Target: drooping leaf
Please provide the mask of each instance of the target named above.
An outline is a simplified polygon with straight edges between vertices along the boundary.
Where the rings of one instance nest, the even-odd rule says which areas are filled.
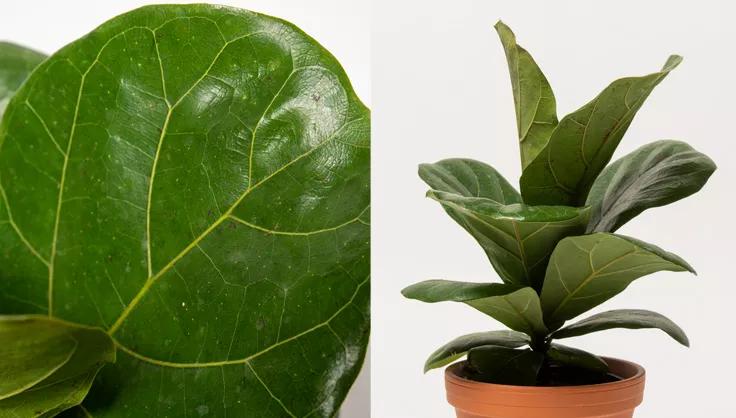
[[[640,77],[629,77],[616,80],[601,92],[595,99],[561,120],[544,148],[523,172],[520,182],[522,195],[525,203],[533,205],[581,205],[585,202],[590,188],[596,178],[610,160],[614,152],[636,113],[657,84],[681,62],[681,57],[673,55],[667,61],[661,71]]]
[[[492,383],[514,385],[534,385],[544,359],[543,355],[529,349],[513,349],[501,346],[487,345],[473,348],[467,354],[469,366],[479,373],[473,379]]]
[[[486,198],[465,197],[454,194],[436,191],[429,191],[428,196],[436,200],[455,214],[454,219],[470,233],[483,248],[492,264],[504,282],[541,289],[547,262],[558,241],[567,236],[583,234],[589,218],[589,208],[584,208],[556,206],[529,206],[521,204],[502,205]]]
[[[491,345],[509,348],[519,348],[529,344],[531,340],[526,334],[514,331],[506,330],[500,330],[496,331],[482,332],[465,335],[457,338],[444,345],[431,354],[424,364],[424,372],[447,365],[464,356],[469,349],[485,345]]]
[[[544,336],[547,332],[543,319],[538,295],[532,288],[498,283],[476,283],[441,280],[429,280],[406,287],[402,292],[405,297],[431,303],[446,301],[463,302],[490,316],[514,330],[525,333],[531,336]]]
[[[516,114],[522,166],[524,169],[540,153],[547,143],[558,122],[557,118],[555,97],[548,81],[532,57],[526,50],[516,43],[516,37],[508,26],[499,21],[495,26],[506,54],[512,85]]]
[[[683,141],[663,140],[648,144],[623,157],[604,169],[591,188],[586,204],[592,207],[591,217],[588,230],[594,232],[613,232],[646,209],[666,205],[693,194],[702,188],[716,168],[715,163],[707,156],[695,150]]]
[[[0,121],[10,99],[29,75],[47,56],[30,49],[15,44],[4,42],[0,42]]]
[[[120,345],[118,363],[101,371],[84,406],[96,417],[161,416],[254,416],[334,416],[362,365],[369,328],[369,110],[359,101],[339,63],[320,45],[288,22],[238,9],[207,5],[147,6],[114,19],[50,57],[29,78],[11,102],[0,129],[0,309],[4,312],[40,312],[75,322],[105,327]]]
[[[619,309],[608,311],[593,315],[575,323],[566,326],[553,334],[553,338],[557,339],[574,337],[604,330],[616,328],[637,329],[660,329],[666,333],[682,345],[689,346],[689,340],[684,331],[670,319],[658,313],[646,310]]]
[[[114,362],[116,355],[115,346],[112,340],[103,330],[78,326],[43,316],[12,316],[0,318],[0,341],[3,346],[2,352],[10,356],[0,358],[0,376],[4,382],[15,381],[28,373],[12,370],[20,367],[37,368],[37,363],[47,363],[49,350],[39,347],[39,343],[53,344],[61,342],[61,346],[68,347],[67,341],[72,341],[72,352],[59,367],[54,367],[41,379],[37,379],[32,386],[0,399],[0,417],[5,418],[30,417],[52,417],[60,412],[80,404],[87,394],[98,371],[107,363]],[[64,336],[65,340],[60,340],[59,336]],[[7,365],[14,361],[17,365]]]
[[[604,302],[622,291],[633,281],[643,276],[660,271],[695,271],[684,260],[653,245],[628,237],[605,233],[564,238],[557,246],[550,259],[541,296],[541,303],[546,323],[552,329],[556,329],[566,321]]]
[[[501,204],[508,205],[518,203],[522,203],[521,196],[507,180],[491,166],[475,160],[454,158],[442,160],[431,164],[420,164],[418,173],[421,179],[425,181],[433,190],[455,194],[466,197],[479,197],[489,199]]]
[[[608,371],[608,364],[600,357],[583,350],[555,343],[550,345],[546,355],[552,360],[563,365],[580,368],[599,371]]]

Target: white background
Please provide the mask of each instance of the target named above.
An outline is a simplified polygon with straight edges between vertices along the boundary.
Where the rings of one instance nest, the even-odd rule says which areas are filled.
[[[361,99],[370,107],[371,99],[370,70],[370,2],[355,0],[312,0],[308,1],[292,0],[221,0],[220,3],[281,17],[297,25],[333,53],[344,67]],[[170,1],[96,1],[23,0],[19,1],[3,1],[0,16],[0,40],[9,40],[38,50],[45,53],[50,53],[87,33],[103,22],[117,15],[145,4],[160,3],[175,3]],[[343,407],[342,418],[366,418],[370,416],[369,409],[370,390],[369,361]]]
[[[693,343],[687,350],[659,331],[616,330],[573,339],[567,342],[596,353],[634,360],[647,368],[646,400],[635,415],[640,418],[736,418],[734,402],[736,292],[733,205],[736,159],[733,133],[736,62],[736,13],[730,1],[498,1],[478,0],[412,1],[374,0],[372,55],[373,79],[373,361],[372,376],[373,416],[380,418],[448,418],[454,415],[445,400],[442,371],[421,374],[425,357],[443,343],[465,333],[501,328],[499,324],[463,304],[425,304],[400,297],[402,287],[429,278],[475,281],[498,281],[481,248],[432,201],[423,197],[426,187],[416,175],[417,164],[452,157],[470,157],[490,163],[516,185],[520,174],[513,100],[505,58],[493,25],[500,17],[516,32],[519,43],[531,52],[553,85],[560,117],[585,104],[616,77],[646,74],[658,70],[671,52],[685,56],[684,62],[663,81],[640,110],[614,159],[650,141],[668,138],[685,140],[714,159],[720,167],[703,191],[668,207],[651,209],[623,227],[620,232],[651,242],[686,258],[699,272],[698,278],[684,273],[661,273],[641,279],[601,308],[639,308],[659,311],[683,326]]]

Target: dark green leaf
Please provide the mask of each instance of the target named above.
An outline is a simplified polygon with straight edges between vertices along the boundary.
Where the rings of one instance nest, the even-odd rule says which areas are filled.
[[[492,167],[484,163],[470,159],[462,159],[457,158],[442,160],[432,164],[419,164],[419,176],[434,190],[451,193],[466,197],[482,197],[503,204],[522,203],[521,196],[507,180]]]
[[[558,244],[550,260],[541,297],[541,303],[547,325],[554,330],[566,321],[604,302],[622,291],[633,281],[643,276],[660,271],[694,271],[684,260],[655,246],[624,236],[604,233],[565,238]]]
[[[716,168],[715,163],[705,155],[696,151],[683,141],[663,140],[648,144],[623,157],[604,169],[591,188],[586,204],[592,207],[591,218],[588,230],[596,232],[612,232],[646,209],[666,205],[688,196],[701,189]]]
[[[636,113],[654,88],[666,75],[680,63],[681,57],[673,55],[669,58],[661,71],[640,77],[629,77],[616,80],[600,93],[596,98],[578,110],[562,119],[550,138],[546,146],[524,171],[521,178],[521,190],[525,203],[533,205],[582,205],[586,200],[589,190],[597,176],[609,161]]]
[[[488,345],[471,349],[468,353],[468,363],[471,368],[478,372],[478,376],[474,376],[474,380],[480,380],[492,383],[514,385],[534,385],[545,356],[529,349],[514,349],[498,346]]]
[[[46,57],[42,54],[32,50],[15,44],[4,42],[0,42],[0,121],[10,99],[29,75]]]
[[[3,357],[0,357],[0,375],[3,381],[14,380],[25,377],[29,373],[25,372],[10,374],[17,365],[8,366],[8,362],[15,362],[22,366],[37,368],[37,363],[47,363],[48,350],[41,349],[37,343],[55,344],[59,342],[56,337],[64,335],[67,340],[61,342],[62,346],[67,347],[66,341],[72,342],[72,351],[60,367],[54,367],[41,379],[37,379],[33,385],[0,400],[0,418],[33,417],[52,417],[60,412],[80,404],[87,394],[99,370],[107,363],[115,361],[115,346],[111,338],[102,330],[77,326],[42,316],[12,316],[0,318],[0,340],[3,346]]]
[[[672,321],[664,316],[658,313],[646,310],[642,310],[621,309],[603,312],[592,316],[565,327],[555,332],[552,337],[558,339],[578,336],[609,329],[617,328],[636,329],[660,329],[677,341],[685,346],[689,346],[689,342],[688,338],[682,329]]]
[[[608,365],[603,359],[591,353],[575,348],[553,343],[547,351],[547,356],[552,360],[562,365],[599,371],[608,371]]]
[[[442,280],[430,280],[415,284],[406,288],[402,292],[405,297],[431,303],[445,301],[463,302],[490,316],[514,330],[533,336],[544,336],[547,332],[544,323],[537,293],[530,287],[519,288],[518,286],[494,283],[473,283]]]
[[[438,201],[447,209],[454,212],[453,218],[471,234],[483,248],[492,264],[504,282],[541,289],[548,260],[558,241],[567,236],[583,234],[589,219],[589,208],[580,208],[557,206],[529,206],[521,204],[503,205],[486,198],[465,197],[445,192],[429,191],[428,196]]]
[[[518,348],[527,345],[531,342],[530,338],[525,334],[519,332],[506,330],[482,332],[465,335],[457,338],[444,345],[431,354],[425,363],[424,368],[424,372],[447,365],[464,356],[469,349],[485,345],[491,345],[512,348]]]
[[[500,21],[495,26],[505,51],[512,84],[521,154],[522,168],[526,167],[539,153],[545,146],[558,122],[556,112],[556,104],[552,88],[544,75],[530,54],[523,48],[516,43],[516,37],[509,27]]]
[[[27,80],[11,102],[0,129],[0,291],[0,311],[46,313],[75,322],[105,327],[121,346],[117,364],[103,369],[84,405],[96,418],[139,416],[239,416],[334,416],[363,363],[369,328],[369,163],[370,113],[353,92],[346,74],[332,55],[311,38],[285,21],[237,9],[207,5],[147,6],[114,19],[50,57]]]

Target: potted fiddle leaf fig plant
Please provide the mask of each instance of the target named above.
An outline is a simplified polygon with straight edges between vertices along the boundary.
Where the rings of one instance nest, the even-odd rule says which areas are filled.
[[[558,121],[553,89],[529,53],[517,44],[513,32],[500,21],[495,26],[504,48],[512,81],[523,172],[520,181],[521,193],[488,164],[469,159],[448,159],[420,166],[419,175],[430,187],[427,196],[439,202],[447,213],[479,242],[502,281],[498,283],[470,283],[431,279],[408,287],[402,291],[405,297],[426,302],[463,302],[511,328],[462,336],[437,349],[426,361],[425,371],[452,364],[445,371],[448,398],[459,418],[630,417],[643,398],[644,369],[635,363],[600,356],[557,342],[564,339],[613,328],[658,328],[686,347],[690,342],[681,328],[661,314],[645,310],[620,309],[599,313],[573,323],[567,323],[623,291],[632,281],[656,271],[695,271],[685,260],[654,245],[615,232],[643,210],[675,202],[700,190],[717,167],[711,159],[681,141],[665,140],[650,143],[608,165],[629,124],[649,94],[682,60],[672,55],[661,70],[644,76],[617,79],[586,105]]]

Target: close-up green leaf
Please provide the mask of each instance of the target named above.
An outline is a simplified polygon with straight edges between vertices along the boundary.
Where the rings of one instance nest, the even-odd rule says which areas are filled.
[[[0,400],[0,418],[34,417],[51,417],[81,403],[87,394],[98,372],[105,364],[115,362],[116,354],[114,342],[102,329],[78,326],[44,316],[2,316],[0,320],[0,341],[4,342],[0,359],[0,376],[2,380]],[[15,386],[9,391],[8,386]]]
[[[594,183],[587,198],[586,205],[592,207],[588,232],[613,232],[625,223],[647,209],[672,203],[693,194],[703,187],[716,168],[715,164],[710,158],[683,142],[670,140],[662,140],[645,145],[616,161],[604,169]]]
[[[94,417],[164,416],[335,416],[362,365],[369,332],[369,203],[370,113],[356,95],[342,67],[328,51],[294,25],[279,19],[238,9],[211,5],[164,5],[143,7],[115,18],[50,56],[35,70],[10,101],[0,127],[0,314],[40,314],[106,330],[117,346],[117,362],[103,368],[82,406]]]
[[[585,202],[591,186],[599,174],[610,160],[615,150],[640,107],[656,86],[682,61],[682,57],[673,55],[666,62],[660,71],[639,77],[628,77],[614,81],[590,102],[574,112],[562,118],[552,134],[546,146],[524,170],[520,180],[522,195],[525,203],[535,205],[581,205]]]
[[[0,41],[0,118],[1,118],[10,99],[29,75],[46,57],[46,56],[36,51],[16,44]]]

